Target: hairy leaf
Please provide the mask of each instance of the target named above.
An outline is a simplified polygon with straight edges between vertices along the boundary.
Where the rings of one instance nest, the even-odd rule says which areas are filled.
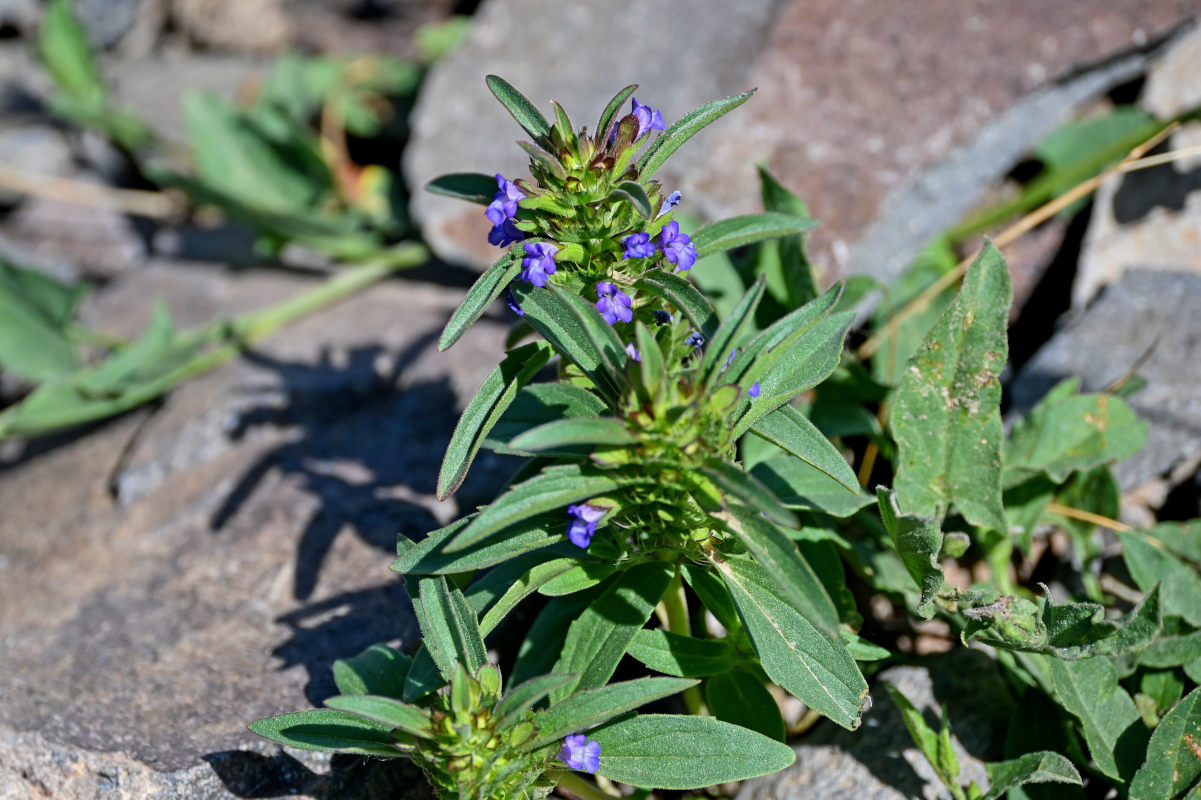
[[[494,176],[477,173],[453,173],[440,176],[428,182],[425,188],[432,193],[451,197],[477,203],[485,206],[490,204],[497,191],[497,181]]]
[[[735,664],[735,653],[732,647],[724,641],[686,636],[659,629],[642,629],[637,632],[628,649],[629,655],[654,671],[680,677],[702,677],[730,670]]]
[[[473,674],[488,661],[476,618],[458,588],[451,588],[443,575],[419,577],[420,601],[414,605],[424,637],[424,643],[443,677],[448,681],[455,675],[459,664]]]
[[[730,670],[713,675],[705,683],[705,698],[710,711],[717,719],[755,731],[777,741],[785,742],[785,724],[775,699],[759,679],[745,670]]]
[[[379,695],[398,699],[403,697],[404,683],[411,664],[411,659],[393,648],[377,643],[353,658],[336,660],[333,665],[333,677],[339,692],[344,695],[361,694]]]
[[[489,89],[527,133],[537,141],[542,142],[546,140],[550,132],[550,124],[530,101],[505,80],[495,75],[487,75],[486,80]]]
[[[762,241],[799,234],[817,227],[818,223],[814,220],[776,212],[767,212],[729,218],[707,224],[696,230],[691,237],[700,257]]]
[[[895,494],[881,485],[877,491],[882,520],[899,557],[921,592],[917,610],[922,619],[930,619],[933,614],[933,598],[943,585],[944,576],[939,556],[943,546],[944,535],[936,519],[899,513]]]
[[[462,301],[448,321],[439,341],[439,350],[444,351],[453,345],[466,331],[480,317],[521,271],[521,261],[524,256],[524,247],[520,243],[515,245],[482,274],[467,292]]]
[[[1083,782],[1072,762],[1062,755],[1051,751],[1042,751],[1026,754],[1014,759],[996,763],[985,763],[985,768],[990,780],[990,787],[981,800],[1000,800],[1007,792],[1015,787],[1031,783],[1065,783],[1080,786]]]
[[[754,90],[712,102],[686,114],[666,129],[661,136],[654,140],[638,161],[638,170],[643,180],[650,178],[657,170],[677,149],[698,132],[722,116],[740,105],[750,98]]]
[[[552,704],[549,708],[536,714],[534,721],[539,733],[523,746],[526,750],[531,750],[556,740],[568,734],[617,717],[655,700],[673,695],[698,684],[696,680],[660,677],[648,677],[635,680],[610,684],[577,692]]]
[[[635,289],[655,296],[675,307],[688,318],[707,342],[712,339],[718,327],[717,314],[707,299],[687,280],[677,275],[663,271],[651,271],[639,278],[634,285]]]
[[[849,488],[819,469],[790,454],[783,454],[768,459],[754,466],[749,473],[762,482],[787,508],[818,511],[840,518],[849,517],[857,511],[872,504],[875,500],[871,495]]]
[[[355,695],[341,695],[329,698],[324,702],[329,708],[353,714],[359,717],[386,725],[391,729],[398,729],[421,738],[432,738],[430,715],[423,710],[390,697],[357,694]]]
[[[1068,661],[1052,658],[1046,659],[1059,703],[1080,721],[1090,754],[1098,769],[1110,778],[1125,782],[1131,778],[1142,759],[1148,731],[1141,721],[1132,699],[1120,685],[1111,661],[1107,657],[1100,656],[1076,661]]]
[[[1130,800],[1163,800],[1167,798],[1184,798],[1191,788],[1195,792],[1201,785],[1201,689],[1196,689],[1177,703],[1162,719],[1148,742],[1146,760],[1134,775],[1129,794]]]
[[[247,726],[252,732],[281,744],[303,750],[330,751],[386,757],[397,757],[403,754],[393,743],[389,726],[367,720],[350,713],[328,709],[317,709],[258,720]]]

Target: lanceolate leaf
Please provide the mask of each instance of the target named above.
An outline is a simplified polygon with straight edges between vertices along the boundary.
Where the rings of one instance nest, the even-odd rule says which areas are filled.
[[[584,469],[574,464],[549,468],[529,479],[510,488],[489,505],[445,546],[444,551],[450,553],[462,550],[509,526],[543,513],[558,509],[616,489],[618,485],[614,479],[598,471]],[[568,522],[564,515],[564,526]]]
[[[751,429],[754,433],[786,450],[845,486],[848,490],[858,494],[860,489],[855,473],[836,447],[827,439],[805,415],[791,406],[784,405],[757,421]]]
[[[449,550],[448,544],[472,522],[476,515],[463,518],[439,530],[432,532],[423,540],[399,555],[390,568],[394,571],[408,575],[461,573],[493,566],[532,551],[540,549],[564,540],[565,525],[560,515],[550,514],[526,519],[500,532],[489,535],[462,549]]]
[[[418,619],[424,635],[424,642],[443,677],[450,680],[460,664],[473,674],[488,660],[476,618],[458,589],[449,587],[444,576],[422,576],[418,581],[420,596]]]
[[[924,619],[929,619],[933,614],[933,597],[941,589],[944,579],[943,571],[939,559],[944,537],[938,522],[933,518],[902,514],[897,507],[896,495],[881,485],[877,491],[882,520],[902,563],[921,591],[917,612]]]
[[[1000,408],[1001,390],[998,377],[1007,359],[1006,326],[1011,294],[1009,277],[1003,256],[988,243],[967,272],[959,294],[926,337],[920,350],[910,361],[896,393],[890,423],[897,445],[895,488],[900,508],[908,513],[941,518],[953,504],[971,524],[1005,532],[1007,527],[1001,496],[1001,451],[1003,436]]]
[[[510,446],[518,450],[540,452],[578,445],[620,446],[632,444],[637,441],[633,434],[618,419],[608,418],[583,418],[567,419],[548,423],[529,430],[511,440]]]
[[[818,469],[790,454],[780,454],[754,466],[750,472],[767,487],[786,507],[807,510],[819,511],[840,518],[849,517],[857,511],[876,502],[873,497],[857,490],[853,491]]]
[[[730,218],[707,224],[694,232],[691,237],[700,257],[761,241],[799,234],[819,225],[815,220],[774,212],[769,212]]]
[[[487,636],[512,609],[522,600],[535,592],[546,583],[576,567],[578,560],[570,558],[559,558],[535,564],[517,579],[492,603],[488,606],[480,620],[481,634]]]
[[[67,376],[79,367],[76,347],[68,338],[65,332],[76,306],[87,290],[84,286],[63,284],[32,270],[16,268],[0,261],[0,369],[33,381],[41,381]]]
[[[1159,723],[1149,741],[1145,763],[1137,771],[1131,784],[1129,796],[1130,800],[1160,800],[1164,798],[1185,798],[1190,788],[1195,792],[1201,785],[1201,689],[1194,689],[1171,709]]]
[[[731,518],[729,528],[754,556],[756,562],[768,572],[795,607],[815,625],[834,635],[838,633],[839,619],[838,609],[818,576],[798,551],[796,545],[768,520],[761,518],[755,508],[741,505],[731,505],[729,512]]]
[[[548,695],[551,691],[572,681],[574,676],[550,674],[536,677],[510,690],[494,709],[494,715],[498,718],[497,729],[503,729],[518,719],[521,713]]]
[[[454,173],[440,176],[427,183],[426,189],[433,193],[452,197],[484,205],[490,204],[497,191],[497,182],[494,176],[477,173]]]
[[[595,599],[571,625],[554,671],[563,674],[575,674],[579,676],[578,682],[559,689],[552,696],[552,703],[556,703],[579,689],[590,689],[602,686],[610,678],[637,632],[644,626],[668,587],[673,571],[667,562],[655,561],[636,565],[617,577],[603,593]]]
[[[1124,782],[1131,778],[1142,759],[1148,733],[1131,698],[1118,683],[1118,677],[1111,662],[1104,656],[1074,661],[1067,661],[1051,658],[1046,659],[1059,703],[1080,721],[1090,753],[1099,770],[1109,777]]]
[[[486,446],[496,449],[508,449],[507,442],[527,430],[546,423],[568,418],[601,416],[607,413],[607,407],[597,395],[580,386],[560,382],[528,385],[521,390],[494,426]]]
[[[718,458],[710,458],[697,471],[706,477],[733,500],[756,508],[778,523],[791,528],[798,527],[796,517],[773,496],[770,491],[749,474],[737,466]]]
[[[655,209],[651,207],[651,202],[642,186],[635,181],[623,181],[616,186],[612,194],[622,196],[629,200],[640,215],[645,219],[650,219]]]
[[[817,629],[794,606],[767,571],[755,563],[742,559],[730,559],[716,564],[720,570],[765,671],[773,681],[815,710],[850,730],[857,728],[868,691],[866,682],[843,642]]]
[[[331,751],[387,757],[396,757],[403,754],[393,743],[389,726],[367,720],[350,713],[328,709],[317,709],[258,720],[248,726],[251,731],[278,743],[304,750]]]
[[[452,346],[475,321],[479,319],[491,304],[520,272],[524,250],[522,244],[516,244],[477,279],[447,323],[439,342],[439,350],[445,350]]]
[[[708,342],[712,339],[718,326],[717,314],[706,298],[687,280],[677,275],[664,271],[651,271],[640,278],[634,283],[634,288],[656,296],[674,306],[687,317]]]
[[[443,461],[438,480],[437,497],[443,501],[460,486],[482,442],[521,389],[552,358],[553,350],[546,342],[534,342],[511,351],[496,369],[491,373],[466,407],[456,426]]]
[[[596,130],[596,135],[601,142],[607,141],[609,129],[615,117],[625,102],[637,88],[637,84],[632,84],[622,89],[609,103],[600,116]]]
[[[353,658],[336,660],[333,665],[333,676],[339,692],[344,695],[357,694],[379,695],[399,699],[403,697],[403,687],[411,662],[409,658],[393,648],[377,643]]]
[[[731,670],[711,676],[705,683],[706,702],[713,715],[720,720],[753,730],[777,741],[785,742],[785,726],[778,704],[759,678],[744,670]]]
[[[598,774],[609,779],[640,787],[687,790],[779,772],[793,763],[796,755],[790,747],[753,731],[709,717],[666,715],[640,715],[593,730],[588,736],[600,744],[603,753]]]
[[[370,695],[340,695],[326,699],[325,704],[330,708],[354,714],[360,717],[387,725],[390,729],[398,729],[422,738],[429,738],[432,732],[430,718],[427,712],[414,706],[409,705],[393,698]]]
[[[714,372],[721,365],[725,365],[732,352],[731,348],[739,341],[744,333],[754,322],[754,316],[764,292],[765,282],[761,276],[752,285],[741,298],[731,313],[715,332],[706,345],[699,372],[703,381],[711,381]]]
[[[1053,782],[1082,785],[1080,776],[1073,764],[1064,756],[1049,750],[1026,754],[1014,759],[996,763],[985,763],[985,768],[990,780],[990,787],[981,800],[1000,800],[1010,790],[1024,784]]]
[[[703,677],[732,669],[735,662],[735,653],[732,647],[724,641],[686,636],[659,629],[642,629],[637,632],[628,649],[629,655],[654,671],[681,677]]]
[[[690,112],[671,125],[661,136],[655,139],[638,161],[638,170],[644,180],[650,178],[671,155],[690,138],[708,125],[743,103],[750,98],[754,90],[712,102]]]
[[[525,745],[525,749],[534,749],[571,733],[622,715],[652,701],[676,694],[698,684],[696,680],[660,677],[649,677],[641,679],[611,684],[579,692],[552,704],[549,708],[536,714],[534,722],[538,729],[537,736]]]
[[[487,75],[486,80],[489,89],[504,106],[523,129],[539,142],[546,141],[551,125],[529,100],[506,81],[495,75]]]
[[[813,267],[806,254],[804,233],[781,237],[777,243],[784,286],[786,291],[787,307],[797,308],[819,296],[813,272]],[[764,166],[760,164],[761,195],[766,211],[778,212],[804,219],[809,219],[809,212],[805,203],[776,180]]]

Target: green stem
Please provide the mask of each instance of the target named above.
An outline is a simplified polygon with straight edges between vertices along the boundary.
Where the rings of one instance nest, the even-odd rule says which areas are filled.
[[[603,791],[592,783],[586,780],[576,772],[564,772],[559,775],[557,784],[558,788],[565,789],[585,800],[613,800],[614,796]]]
[[[219,320],[201,328],[179,333],[176,339],[179,347],[197,347],[212,343],[219,345],[194,356],[179,366],[155,378],[130,387],[117,396],[97,401],[72,404],[60,415],[45,415],[23,424],[19,414],[24,403],[37,397],[41,387],[23,401],[0,412],[0,439],[13,435],[30,435],[106,418],[127,411],[153,399],[191,378],[222,365],[237,355],[246,347],[256,343],[287,324],[344,298],[378,281],[399,269],[416,266],[426,260],[428,252],[423,245],[404,244],[383,253],[374,260],[341,271],[320,285],[276,305],[248,313],[232,321]],[[65,380],[73,382],[87,374],[86,370]]]
[[[684,636],[691,636],[690,620],[681,573],[677,566],[671,582],[661,601],[668,631]],[[690,714],[699,716],[707,714],[701,693],[696,685],[684,690],[683,699]]]

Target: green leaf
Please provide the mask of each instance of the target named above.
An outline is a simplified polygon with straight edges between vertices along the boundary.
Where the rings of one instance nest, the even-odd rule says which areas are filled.
[[[933,598],[943,585],[944,576],[939,557],[945,539],[936,519],[914,515],[901,514],[898,508],[895,493],[880,485],[876,490],[882,519],[895,549],[906,569],[919,588],[920,598],[917,608],[918,613],[924,620],[933,617]]]
[[[440,176],[428,182],[425,188],[432,193],[452,197],[477,203],[485,206],[491,203],[497,191],[497,182],[494,176],[477,173],[454,173]]]
[[[453,345],[463,334],[487,309],[521,271],[521,261],[524,254],[523,244],[516,244],[478,278],[466,294],[462,302],[451,316],[443,332],[439,342],[439,350],[444,351]]]
[[[944,785],[953,790],[959,787],[958,780],[959,766],[953,750],[948,747],[949,733],[944,714],[942,732],[936,732],[928,725],[919,709],[896,687],[888,683],[883,683],[888,693],[900,711],[905,726],[918,750],[926,759]]]
[[[983,795],[982,800],[1000,800],[1009,790],[1021,785],[1032,783],[1065,783],[1079,786],[1083,784],[1079,774],[1069,759],[1050,750],[1026,754],[1014,759],[996,763],[985,763],[985,768],[990,780],[990,789]]]
[[[107,102],[108,92],[97,65],[85,30],[76,17],[70,0],[51,0],[44,13],[37,43],[38,54],[42,63],[61,91],[75,102],[92,109],[102,109]]]
[[[765,281],[759,277],[741,298],[729,315],[707,341],[699,370],[702,381],[711,382],[719,365],[725,365],[732,346],[739,341],[746,330],[754,325],[755,313],[764,293]]]
[[[552,696],[553,704],[579,689],[592,689],[603,685],[610,678],[638,631],[644,626],[668,587],[674,570],[666,562],[655,561],[635,565],[619,575],[600,596],[595,599],[571,625],[554,671],[563,674],[577,674],[578,681],[556,691]]]
[[[1011,294],[1009,276],[1003,256],[989,242],[968,270],[958,296],[928,334],[919,352],[911,359],[895,395],[890,425],[897,443],[895,490],[902,511],[941,519],[952,503],[971,524],[1004,532],[1007,528],[1001,493],[1001,450],[1003,434],[1000,412],[1001,389],[998,376],[1007,359],[1006,326]]]
[[[617,717],[655,700],[673,695],[698,684],[696,680],[660,677],[648,677],[630,681],[615,683],[577,692],[552,704],[549,708],[536,714],[534,720],[539,733],[523,746],[526,750],[531,750],[559,739],[568,734]]]
[[[377,643],[353,658],[336,660],[333,665],[333,678],[340,693],[344,695],[377,695],[402,699],[405,680],[411,664],[409,658],[393,648]]]
[[[1125,460],[1139,450],[1145,442],[1147,427],[1121,398],[1106,394],[1075,394],[1080,380],[1072,378],[1060,383],[1030,411],[1026,418],[1015,424],[1005,447],[1005,483],[1007,487],[1019,482],[1032,472],[1044,472],[1058,484],[1065,482],[1072,472],[1084,472],[1101,465]]]
[[[598,392],[611,400],[617,399],[624,381],[624,366],[628,358],[621,342],[611,325],[607,324],[593,305],[577,295],[553,285],[543,288],[518,283],[512,290],[525,314],[523,319],[536,329],[561,355],[575,363],[597,388]]]
[[[706,477],[724,493],[736,500],[763,512],[770,518],[780,524],[792,528],[798,527],[796,517],[761,483],[738,466],[717,458],[709,458],[697,469],[698,473]]]
[[[442,687],[446,683],[433,659],[427,646],[423,642],[414,654],[413,662],[405,678],[404,692],[401,699],[408,702],[418,699]]]
[[[741,559],[729,559],[717,564],[766,673],[775,682],[812,708],[845,728],[853,730],[858,726],[868,691],[867,684],[843,642],[819,630],[795,608],[771,575],[760,565]]]
[[[1179,616],[1165,616],[1163,627],[1159,636],[1136,656],[1137,663],[1143,666],[1158,668],[1168,668],[1182,666],[1201,659],[1201,628],[1192,627]]]
[[[724,641],[686,636],[659,629],[642,629],[637,632],[628,649],[629,655],[654,671],[680,677],[701,677],[712,675],[732,669],[735,662],[735,653],[732,647]]]
[[[858,490],[853,491],[831,477],[826,473],[790,454],[783,454],[768,459],[754,466],[750,473],[760,481],[788,508],[818,511],[844,519],[875,502],[873,497]]]
[[[449,545],[477,516],[471,515],[431,533],[423,540],[399,555],[390,567],[394,571],[408,575],[457,574],[493,566],[527,553],[563,541],[566,524],[563,518],[556,515],[544,515],[524,520],[497,533],[491,534],[465,547],[451,550]]]
[[[638,440],[619,420],[610,417],[600,418],[578,418],[555,421],[534,428],[514,438],[509,445],[514,449],[535,452],[552,451],[571,446],[586,445],[614,447],[634,444]]]
[[[711,565],[684,562],[679,568],[682,576],[697,595],[706,609],[711,612],[726,630],[734,630],[740,626],[738,615],[725,584],[717,575]]]
[[[1145,761],[1135,774],[1129,792],[1129,800],[1164,800],[1168,798],[1183,798],[1192,791],[1196,792],[1201,783],[1201,689],[1196,688],[1181,700],[1164,716],[1150,738]]]
[[[551,674],[536,677],[510,690],[493,710],[493,716],[499,718],[495,728],[502,730],[519,720],[522,713],[547,696],[554,690],[572,681],[574,676]]]
[[[443,677],[449,681],[455,674],[460,665],[473,674],[487,661],[486,652],[475,615],[468,606],[459,589],[449,587],[445,576],[437,575],[419,577],[420,600],[415,607],[424,637],[424,643]]]
[[[637,181],[622,181],[611,192],[610,197],[617,196],[623,197],[629,200],[639,215],[646,219],[650,219],[655,210],[644,188]]]
[[[519,649],[517,657],[509,677],[510,683],[519,683],[539,675],[553,672],[571,626],[606,587],[617,580],[615,576],[595,587],[572,595],[559,598],[543,607],[529,627]]]
[[[653,141],[646,151],[638,160],[637,167],[641,180],[648,180],[670,156],[691,137],[722,116],[748,100],[753,95],[753,90],[738,95],[711,102],[686,114],[665,130],[663,134]]]
[[[540,594],[551,597],[563,596],[585,590],[602,582],[616,570],[616,566],[610,563],[597,561],[579,564],[546,582],[539,590]]]
[[[511,450],[505,443],[531,428],[554,421],[580,417],[597,417],[606,414],[608,410],[603,401],[595,394],[582,387],[568,383],[556,382],[528,385],[522,389],[494,426],[486,446],[505,451]]]
[[[662,270],[656,271],[652,270],[640,277],[634,284],[635,290],[655,296],[678,309],[704,337],[706,341],[710,341],[718,327],[717,314],[707,299],[687,280],[679,276]]]
[[[281,744],[303,750],[330,751],[395,758],[403,753],[394,745],[388,726],[370,721],[349,713],[328,709],[318,709],[257,720],[248,726],[252,732]]]
[[[559,576],[576,568],[579,560],[572,558],[557,558],[533,565],[510,584],[496,600],[488,606],[480,620],[481,633],[486,636],[494,630],[499,623],[520,601],[536,592],[542,586]],[[469,587],[469,596],[473,587]]]
[[[598,471],[571,464],[549,468],[529,479],[509,488],[491,504],[483,508],[477,517],[445,545],[444,552],[451,553],[460,551],[509,526],[543,513],[559,509],[616,489],[619,485],[613,478]]]
[[[775,699],[758,678],[744,670],[731,670],[712,675],[705,683],[706,702],[713,716],[720,720],[752,730],[777,741],[785,742],[785,724]]]
[[[703,226],[692,234],[692,242],[701,257],[757,242],[799,234],[817,227],[818,223],[814,220],[773,212],[768,212],[735,217],[713,222]]]
[[[666,715],[640,715],[607,725],[591,732],[588,737],[600,743],[602,754],[597,774],[609,779],[639,787],[687,790],[774,773],[792,765],[796,755],[790,747],[756,732],[709,717]]]
[[[1111,661],[1107,657],[1100,656],[1076,661],[1066,661],[1052,658],[1046,660],[1060,705],[1080,721],[1089,751],[1098,769],[1108,777],[1125,782],[1132,777],[1141,760],[1148,732],[1141,720],[1132,699],[1120,685]]]
[[[838,610],[820,579],[809,564],[798,551],[796,545],[769,521],[760,517],[755,507],[748,507],[735,504],[729,507],[729,529],[749,551],[757,563],[768,572],[793,605],[813,623],[831,634],[837,634],[839,623]]]
[[[808,257],[805,247],[805,235],[799,233],[782,237],[776,242],[784,292],[782,299],[786,308],[798,308],[819,296],[813,266]],[[803,201],[777,181],[762,164],[758,168],[761,185],[761,196],[764,207],[767,211],[783,213],[796,218],[809,219],[809,209]]]
[[[1122,557],[1136,584],[1144,591],[1150,592],[1158,583],[1163,597],[1164,614],[1182,617],[1193,625],[1201,626],[1201,578],[1196,570],[1169,550],[1156,535],[1157,528],[1150,531],[1120,532],[1119,536],[1122,546]]]
[[[637,88],[638,84],[632,84],[624,88],[613,97],[600,116],[596,130],[597,141],[604,142],[608,140],[609,129],[615,117],[624,103]]]
[[[803,413],[790,406],[784,405],[758,420],[752,428],[752,432],[792,454],[829,476],[855,494],[859,494],[860,488],[856,475],[840,452]]]
[[[546,119],[529,100],[506,81],[495,75],[487,75],[486,80],[487,86],[523,129],[538,142],[545,141],[549,135],[551,126]]]
[[[324,702],[327,707],[386,725],[391,729],[398,729],[421,738],[431,738],[432,734],[430,717],[427,712],[389,697],[356,694],[331,697]]]
[[[15,267],[0,260],[0,371],[5,371],[35,382],[39,382],[67,376],[80,367],[75,346],[66,335],[65,329],[70,324],[75,308],[87,290],[82,284],[66,285],[32,270]]]
[[[501,363],[486,379],[464,410],[453,433],[441,466],[437,487],[438,500],[444,500],[460,487],[483,441],[524,385],[528,383],[551,358],[555,351],[545,342],[533,342],[509,352]]]

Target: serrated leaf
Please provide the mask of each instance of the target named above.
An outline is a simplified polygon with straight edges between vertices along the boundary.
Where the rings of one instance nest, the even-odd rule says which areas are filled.
[[[1007,529],[1001,494],[1001,452],[1003,433],[1000,411],[1001,389],[998,377],[1007,359],[1006,325],[1011,296],[1009,276],[1004,259],[990,242],[967,271],[959,294],[926,337],[920,350],[909,362],[896,392],[889,424],[897,444],[895,488],[900,508],[906,512],[941,519],[953,504],[970,523],[1003,532]]]
[[[1164,800],[1168,798],[1184,798],[1190,789],[1196,791],[1201,784],[1201,689],[1196,688],[1169,711],[1159,723],[1149,741],[1145,761],[1135,774],[1129,792],[1129,800]]]
[[[393,743],[388,726],[370,721],[349,713],[327,709],[315,710],[286,714],[253,722],[247,727],[254,733],[281,744],[303,750],[330,751],[387,757],[397,757],[403,754]]]
[[[753,731],[709,717],[665,715],[640,715],[593,730],[588,736],[600,744],[602,753],[597,774],[612,780],[644,788],[695,789],[735,780],[743,780],[780,771],[793,763],[795,754],[790,747]]]
[[[524,255],[524,248],[520,243],[515,245],[482,274],[467,292],[463,300],[450,317],[439,341],[439,350],[443,351],[451,347],[497,298],[500,294],[521,271],[521,261]]]
[[[588,606],[571,625],[554,671],[563,674],[579,675],[577,682],[557,690],[552,696],[552,705],[578,690],[598,688],[610,678],[637,632],[644,626],[669,585],[674,570],[667,562],[657,561],[635,565],[617,576],[607,589]]]
[[[369,694],[402,699],[404,683],[411,664],[411,659],[393,648],[377,643],[353,658],[336,660],[332,667],[334,682],[342,695]]]
[[[692,235],[692,242],[701,257],[757,242],[799,234],[817,227],[818,223],[814,220],[775,212],[767,212],[729,218],[707,224],[696,230]]]
[[[443,501],[460,486],[483,441],[525,384],[529,382],[555,353],[546,342],[533,342],[509,352],[500,364],[485,380],[465,408],[451,437],[438,477],[437,498]]]
[[[398,729],[421,738],[431,738],[432,734],[430,717],[427,712],[390,697],[357,695],[341,695],[329,698],[324,702],[327,707],[386,725],[390,729],[394,730]]]
[[[468,606],[459,589],[449,587],[445,575],[419,577],[420,600],[415,607],[424,637],[424,643],[443,677],[449,681],[461,666],[474,674],[488,659],[475,615]]]
[[[986,763],[984,766],[990,780],[990,787],[980,800],[1000,800],[1009,790],[1021,785],[1032,783],[1046,783],[1050,782],[1083,785],[1082,779],[1071,761],[1062,755],[1051,751],[1042,751],[1026,754],[1014,759],[996,763]]]
[[[545,141],[550,132],[551,125],[530,101],[505,80],[495,75],[487,75],[486,80],[488,88],[525,131],[537,141]]]
[[[853,730],[858,726],[868,690],[866,682],[843,643],[818,629],[799,612],[766,570],[755,563],[741,559],[730,559],[716,564],[722,575],[766,673],[776,683],[812,708],[845,728]]]
[[[880,485],[876,490],[882,519],[896,551],[907,571],[919,588],[920,596],[917,612],[924,619],[930,619],[933,614],[933,598],[943,585],[944,576],[939,557],[942,549],[944,537],[940,526],[934,518],[903,514],[898,509],[895,493]]]
[[[613,478],[594,470],[585,470],[574,464],[549,468],[529,479],[513,486],[503,493],[445,545],[444,552],[453,553],[462,550],[509,526],[543,513],[558,509],[565,510],[567,506],[616,489],[619,485]],[[564,515],[564,526],[568,522]]]
[[[638,171],[642,181],[650,178],[657,170],[677,149],[698,132],[750,98],[755,90],[746,92],[709,103],[686,114],[666,129],[661,136],[655,139],[639,159],[637,165]]]
[[[1051,658],[1046,660],[1060,704],[1080,721],[1090,754],[1098,769],[1110,778],[1125,782],[1132,777],[1142,758],[1148,731],[1141,721],[1132,699],[1118,683],[1118,678],[1110,659],[1101,656],[1077,661],[1067,661]]]
[[[753,433],[787,451],[830,477],[855,494],[859,493],[860,489],[856,475],[840,452],[805,415],[791,406],[785,405],[758,420],[751,429]]]
[[[839,623],[838,610],[820,579],[789,538],[769,521],[762,518],[754,508],[738,505],[730,505],[728,528],[749,551],[757,563],[769,573],[794,606],[814,624],[832,634],[837,634]]]
[[[654,671],[679,677],[703,677],[732,669],[735,662],[735,652],[729,644],[723,641],[685,636],[661,629],[642,629],[637,632],[628,649],[629,655]]]
[[[490,204],[497,192],[498,185],[495,176],[478,173],[452,173],[437,177],[427,183],[425,189],[432,193],[469,201],[485,206]]]
[[[584,445],[613,447],[634,444],[638,439],[618,420],[611,417],[597,418],[579,418],[554,421],[529,430],[510,441],[510,445],[513,449],[535,452],[553,451],[566,447]]]
[[[711,340],[718,326],[718,320],[716,312],[706,298],[687,280],[674,274],[660,270],[647,272],[635,282],[634,288],[640,292],[645,292],[657,297],[673,306],[683,313],[707,341]]]
[[[877,501],[872,496],[858,491],[852,491],[826,473],[790,454],[782,454],[757,464],[751,470],[751,474],[764,484],[787,508],[818,511],[840,518],[846,518]]]
[[[655,700],[676,694],[696,685],[699,681],[670,677],[648,677],[635,680],[610,684],[574,693],[535,715],[534,723],[538,730],[537,735],[523,746],[528,751],[559,739],[568,734],[617,717]]]
[[[705,698],[710,711],[717,719],[755,731],[776,741],[785,742],[785,724],[775,699],[759,679],[745,670],[731,670],[712,675],[705,683]]]
[[[1005,483],[1007,487],[1017,483],[1033,472],[1044,472],[1057,483],[1063,483],[1074,472],[1084,472],[1101,465],[1122,461],[1137,452],[1145,442],[1147,427],[1121,398],[1105,394],[1075,394],[1080,380],[1073,378],[1061,382],[1023,419],[1015,424],[1005,447]]]

